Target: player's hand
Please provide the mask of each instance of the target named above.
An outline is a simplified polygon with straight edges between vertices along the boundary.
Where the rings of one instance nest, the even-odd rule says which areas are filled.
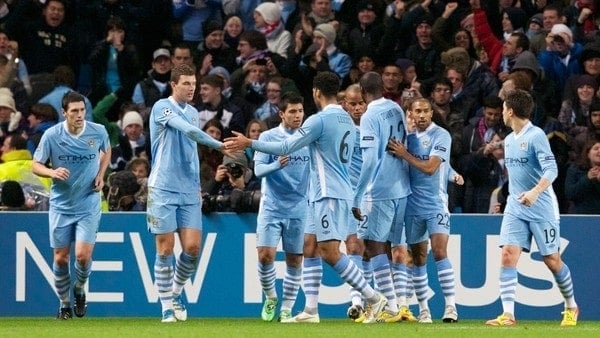
[[[455,174],[453,178],[454,183],[456,183],[458,185],[464,185],[464,178],[459,174]]]
[[[280,164],[281,169],[289,164],[290,157],[288,156],[280,156],[279,155],[278,160]]]
[[[356,220],[362,221],[364,220],[364,216],[362,214],[360,208],[353,207],[351,210],[352,210],[352,213]]]
[[[234,136],[226,138],[224,141],[223,149],[227,151],[240,151],[252,145],[252,141],[241,133],[232,130]]]
[[[403,143],[395,139],[390,139],[387,146],[387,150],[394,155],[403,158],[408,154],[408,152],[405,147]]]
[[[52,173],[51,177],[54,179],[59,179],[57,180],[65,181],[69,178],[70,174],[70,172],[68,169],[61,167],[58,168],[53,170]]]
[[[98,176],[95,178],[94,185],[94,191],[98,192],[102,191],[102,190],[104,186],[104,180],[102,176]]]
[[[519,202],[524,205],[528,207],[531,207],[536,201],[539,196],[539,193],[534,189],[527,191],[520,194],[518,198]]]

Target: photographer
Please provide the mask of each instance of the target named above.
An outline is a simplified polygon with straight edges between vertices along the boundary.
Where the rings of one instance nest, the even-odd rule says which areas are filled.
[[[470,213],[488,213],[490,205],[490,198],[493,191],[497,188],[502,186],[508,179],[504,162],[504,137],[507,135],[502,131],[496,131],[478,151],[470,153],[465,159],[464,177],[468,179],[470,183],[465,195],[465,212]]]
[[[238,152],[234,158],[224,157],[222,164],[218,166],[214,179],[208,182],[203,192],[202,210],[204,213],[217,212],[257,212],[260,200],[260,186],[256,180],[251,180],[252,176],[252,172],[248,167],[248,160],[243,152]]]

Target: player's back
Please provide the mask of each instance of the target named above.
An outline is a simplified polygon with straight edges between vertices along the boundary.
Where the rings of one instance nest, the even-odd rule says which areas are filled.
[[[148,186],[170,191],[186,193],[198,192],[200,188],[199,171],[199,162],[196,143],[182,132],[172,127],[167,127],[167,122],[175,116],[179,116],[194,126],[198,124],[197,110],[188,104],[183,108],[172,99],[161,99],[155,103],[151,111],[149,121],[152,157],[152,168],[148,180]]]
[[[378,200],[402,198],[408,196],[411,192],[410,187],[408,170],[408,165],[406,161],[392,155],[386,151],[388,141],[393,138],[404,143],[405,143],[407,135],[405,115],[399,105],[393,101],[384,98],[380,98],[369,103],[367,110],[361,119],[361,148],[373,148],[376,153],[377,164],[370,183],[367,188],[366,195],[367,199],[372,200]]]
[[[309,146],[311,157],[311,182],[310,186],[311,196],[310,200],[315,201],[325,197],[353,200],[353,191],[350,181],[349,170],[356,134],[356,128],[350,116],[338,104],[330,104],[317,114],[310,116],[302,127],[301,132],[305,131],[304,127],[306,126],[310,133],[314,133],[314,140]]]
[[[406,211],[407,214],[422,214],[436,212],[443,210],[448,211],[447,180],[448,174],[449,158],[451,143],[451,136],[446,130],[432,123],[424,132],[419,132],[411,133],[408,137],[408,152],[420,160],[427,161],[432,156],[436,156],[440,158],[442,162],[435,172],[431,175],[424,173],[413,166],[409,166],[410,182],[412,193],[408,199]]]

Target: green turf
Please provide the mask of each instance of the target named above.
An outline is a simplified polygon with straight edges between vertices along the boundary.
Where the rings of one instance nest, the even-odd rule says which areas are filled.
[[[28,317],[2,317],[0,321],[0,337],[75,337],[82,338],[105,337],[140,337],[144,338],[155,337],[252,337],[273,338],[284,337],[359,337],[363,338],[396,337],[478,337],[564,337],[600,337],[600,322],[581,321],[577,327],[561,328],[558,321],[520,321],[516,327],[502,328],[486,327],[481,320],[463,320],[454,324],[435,323],[430,325],[411,323],[377,324],[357,324],[341,319],[327,319],[318,324],[282,324],[275,322],[266,323],[258,319],[220,319],[191,318],[184,322],[161,324],[159,318],[94,318],[90,317],[83,319],[75,318],[69,321],[60,321],[45,317],[32,318]]]

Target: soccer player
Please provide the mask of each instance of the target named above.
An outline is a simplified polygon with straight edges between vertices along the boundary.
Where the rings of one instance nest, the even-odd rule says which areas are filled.
[[[517,325],[514,314],[515,292],[518,282],[517,263],[522,251],[530,252],[532,236],[535,241],[546,265],[553,274],[559,289],[565,299],[565,307],[561,326],[576,326],[579,312],[574,293],[574,288],[569,268],[562,260],[559,252],[560,242],[560,233],[559,212],[557,199],[552,187],[553,180],[557,177],[558,169],[545,132],[531,123],[530,118],[534,105],[531,95],[523,90],[516,90],[507,94],[504,101],[502,114],[505,124],[513,130],[505,139],[505,164],[508,171],[509,187],[509,195],[500,230],[501,263],[500,278],[500,296],[504,312],[496,318],[485,322],[489,326],[508,326]]]
[[[286,271],[283,283],[283,296],[279,319],[283,324],[292,321],[291,311],[296,299],[302,275],[302,258],[304,239],[304,229],[306,222],[308,203],[307,195],[310,159],[308,149],[305,147],[286,156],[276,156],[256,151],[254,157],[254,171],[257,176],[262,178],[261,189],[261,201],[257,219],[257,230],[258,274],[266,299],[263,305],[261,317],[265,322],[274,320],[278,297],[275,287],[276,273],[274,263],[277,245],[281,238],[286,260]],[[303,97],[293,93],[285,93],[279,105],[279,115],[282,121],[279,126],[261,133],[259,141],[281,141],[297,133],[304,119]]]
[[[404,216],[407,198],[411,191],[408,179],[408,166],[406,162],[386,152],[388,140],[393,139],[403,142],[406,140],[407,132],[404,112],[396,102],[383,98],[383,84],[380,73],[368,72],[361,77],[360,84],[363,96],[367,104],[367,110],[361,119],[360,132],[360,145],[363,159],[360,176],[356,189],[352,211],[356,219],[363,220],[361,208],[365,211],[365,221],[358,230],[358,237],[364,240],[366,255],[370,262],[375,282],[379,290],[387,299],[387,307],[378,318],[366,311],[364,323],[381,322],[394,322],[400,320],[400,316],[387,251],[387,242],[392,233],[398,235],[391,238],[392,246],[399,245],[402,237]]]
[[[448,323],[456,322],[458,318],[455,303],[455,291],[454,272],[451,264],[447,257],[447,248],[450,226],[448,206],[447,184],[451,139],[449,132],[432,122],[433,112],[431,103],[426,98],[417,98],[411,104],[409,110],[416,124],[416,131],[407,137],[407,146],[395,139],[391,139],[388,145],[390,152],[406,160],[409,164],[410,184],[412,192],[407,201],[405,220],[407,242],[410,246],[414,264],[413,271],[413,282],[420,309],[418,319],[419,323],[433,323],[427,300],[428,280],[427,272],[428,238],[429,237],[434,258],[438,272],[438,278],[445,300],[445,310],[442,318],[443,322]]]
[[[101,191],[104,185],[104,176],[110,162],[111,148],[106,129],[101,125],[84,120],[86,113],[84,96],[72,90],[64,95],[62,101],[62,111],[65,121],[50,128],[44,133],[34,154],[32,172],[38,176],[52,178],[49,216],[50,244],[53,249],[53,264],[54,286],[61,304],[56,319],[67,320],[73,317],[70,298],[71,280],[69,269],[71,243],[75,240],[75,279],[73,291],[75,301],[74,310],[76,316],[81,317],[85,316],[87,308],[85,291],[84,287],[91,273],[92,255],[101,216]],[[52,167],[44,166],[49,162]]]
[[[222,144],[198,128],[198,111],[188,104],[193,98],[196,85],[195,70],[185,63],[172,68],[170,82],[172,93],[170,97],[157,101],[152,108],[149,122],[150,126],[152,163],[148,183],[147,225],[150,232],[155,235],[156,251],[154,272],[162,309],[162,321],[167,323],[187,320],[187,312],[181,293],[185,283],[196,270],[199,260],[202,227],[199,172],[199,161],[196,142],[215,149],[222,149]],[[179,234],[182,250],[173,270],[175,231]],[[221,150],[226,156],[233,157],[229,152]]]
[[[339,249],[339,243],[347,238],[351,202],[353,195],[348,170],[355,134],[355,127],[352,120],[336,101],[336,96],[339,90],[340,80],[334,72],[320,72],[315,76],[313,86],[313,99],[321,111],[309,117],[295,135],[279,142],[266,142],[248,139],[239,133],[225,140],[227,149],[243,149],[249,146],[258,151],[274,154],[288,154],[308,145],[311,159],[309,199],[310,203],[309,212],[314,216],[309,224],[316,235],[318,251],[323,259],[339,274],[342,279],[360,291],[372,312],[377,316],[384,309],[387,299],[368,285],[356,265],[344,254]],[[295,317],[295,322],[319,322],[318,315],[303,312]]]
[[[349,115],[354,123],[356,129],[356,133],[349,170],[352,187],[356,187],[360,176],[362,161],[360,145],[360,120],[366,109],[366,104],[362,96],[361,87],[357,84],[352,84],[346,88],[346,90],[338,95],[338,100],[343,108]],[[357,235],[357,231],[362,222],[350,217],[349,232],[345,242],[346,246],[346,252],[349,258],[361,270],[368,283],[372,278],[372,271],[370,268],[370,261],[363,260],[364,250],[364,243]],[[358,290],[351,288],[350,294],[351,300],[351,305],[347,311],[348,317],[356,321],[360,318],[364,319],[364,307],[361,295]]]

